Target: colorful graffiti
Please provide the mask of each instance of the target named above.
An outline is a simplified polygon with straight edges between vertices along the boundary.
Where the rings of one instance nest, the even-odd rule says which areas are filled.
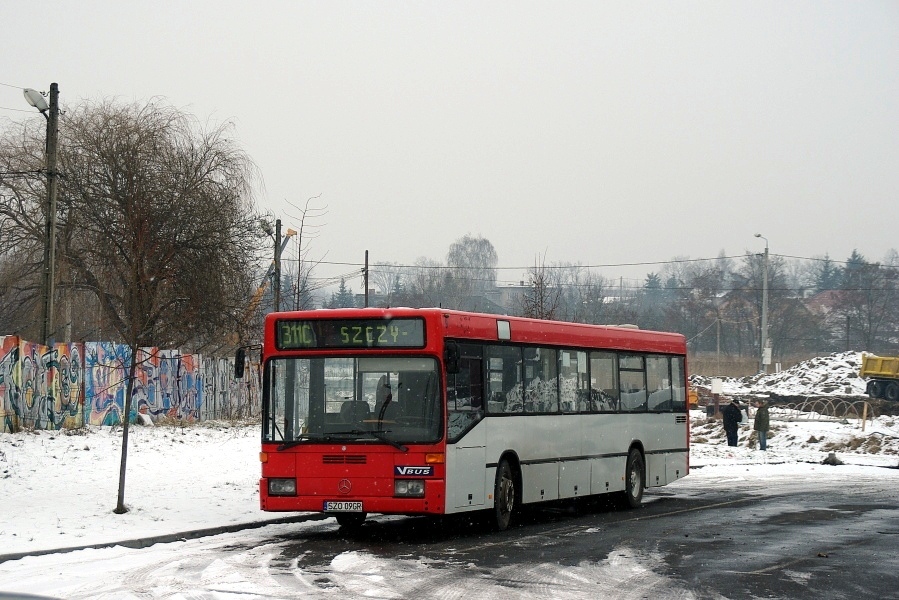
[[[19,354],[19,338],[15,336],[2,336],[0,340],[0,420],[0,431],[12,431],[17,429],[19,425],[19,415],[23,412],[21,406],[21,380]]]
[[[217,358],[204,358],[202,367],[203,378],[203,400],[201,419],[216,418],[209,416],[214,414],[225,419],[239,419],[259,415],[261,408],[259,401],[261,397],[260,378],[251,376],[237,380],[233,378],[234,366],[233,360]],[[259,364],[248,364],[245,373],[258,373]]]
[[[85,384],[85,422],[94,425],[114,425],[120,423],[123,411],[130,360],[130,347],[106,342],[90,342],[85,344],[84,380]]]
[[[116,425],[122,422],[131,356],[130,347],[106,342],[92,342],[55,345],[51,348],[22,340],[16,336],[0,336],[0,432],[16,431],[22,428],[47,429],[76,428],[85,425]],[[155,348],[146,348],[138,350],[130,418],[134,420],[139,412],[154,420],[167,419],[186,421],[223,418],[227,419],[251,417],[260,414],[258,369],[248,368],[245,372],[250,376],[238,381],[233,379],[233,360],[210,358]]]
[[[77,427],[81,425],[83,404],[81,391],[83,343],[56,344],[52,348],[23,340],[16,336],[2,336],[0,340],[0,426],[0,431],[9,431],[21,427],[40,429],[59,429],[65,427]]]

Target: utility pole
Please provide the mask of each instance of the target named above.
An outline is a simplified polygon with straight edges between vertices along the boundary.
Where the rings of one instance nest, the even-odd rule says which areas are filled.
[[[721,325],[721,319],[719,314],[716,318],[716,373],[719,377],[721,376],[720,361],[720,347]]]
[[[760,372],[767,374],[767,363],[771,361],[766,352],[768,344],[768,330],[767,326],[768,314],[768,278],[769,250],[767,238],[758,233],[754,236],[765,240],[765,248],[763,262],[763,274],[762,307],[760,341],[761,346],[760,351],[761,356],[760,367]]]
[[[274,278],[273,300],[274,312],[280,312],[281,271],[281,220],[277,218],[276,224],[274,255],[274,265],[273,280]]]
[[[761,322],[761,340],[762,372],[767,374],[767,363],[768,333],[768,276],[769,254],[767,240],[764,254],[763,281],[762,313]]]
[[[55,248],[57,184],[58,180],[57,165],[58,119],[59,110],[58,101],[58,83],[52,83],[50,89],[49,109],[47,116],[46,144],[47,178],[47,200],[45,224],[42,297],[43,301],[41,336],[41,340],[44,345],[50,345],[52,340],[55,287]]]
[[[369,270],[368,266],[369,262],[369,252],[367,249],[365,252],[365,259],[363,273],[364,295],[364,307],[369,307]]]

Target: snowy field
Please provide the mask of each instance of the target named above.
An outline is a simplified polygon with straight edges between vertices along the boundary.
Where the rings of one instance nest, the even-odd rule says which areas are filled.
[[[737,395],[762,395],[773,394],[792,397],[811,396],[817,397],[838,396],[859,396],[862,400],[866,395],[866,380],[859,377],[861,358],[861,352],[845,352],[809,359],[783,371],[738,378],[722,378],[722,390],[724,394]],[[702,387],[707,389],[711,387],[711,377],[692,376],[690,380],[692,385]]]
[[[258,427],[218,422],[182,428],[173,426],[135,427],[131,429],[125,500],[130,512],[119,516],[112,512],[116,504],[122,429],[90,428],[75,432],[21,432],[0,437],[0,555],[35,554],[54,549],[78,547],[284,518],[284,514],[259,512],[258,491],[260,437]],[[694,492],[706,482],[710,486],[731,475],[744,479],[815,470],[823,477],[836,476],[843,478],[871,467],[899,465],[899,417],[877,417],[863,422],[854,419],[800,418],[787,409],[772,408],[768,452],[754,449],[750,422],[742,426],[739,447],[727,447],[720,422],[708,420],[703,410],[691,412],[691,474],[682,482]],[[26,560],[50,560],[50,556],[0,562],[0,591],[24,591],[16,573]],[[356,550],[336,560],[355,563],[368,560]],[[821,465],[832,452],[844,464],[834,467]],[[63,565],[69,554],[56,554]],[[677,491],[680,481],[667,488]]]

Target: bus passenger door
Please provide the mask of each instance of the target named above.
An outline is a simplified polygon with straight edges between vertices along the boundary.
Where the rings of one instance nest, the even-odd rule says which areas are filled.
[[[448,376],[447,396],[449,421],[448,432],[446,483],[448,512],[485,506],[486,439],[483,418],[484,413],[482,360],[474,348],[466,348],[464,344],[459,364],[459,373]]]
[[[485,480],[486,456],[485,445],[482,439],[480,445],[470,445],[471,440],[466,437],[465,443],[461,442],[455,446],[448,447],[447,466],[447,484],[448,506],[457,509],[464,509],[468,507],[483,507],[485,500]],[[483,438],[482,434],[473,437]]]

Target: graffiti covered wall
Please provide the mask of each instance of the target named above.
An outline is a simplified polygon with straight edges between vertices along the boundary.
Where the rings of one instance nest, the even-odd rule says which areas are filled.
[[[0,336],[0,432],[16,431],[21,428],[46,429],[75,428],[85,425],[116,425],[122,422],[131,353],[129,347],[107,342],[56,344],[51,348],[22,340],[16,336]],[[247,368],[244,380],[233,380],[233,360],[210,358],[155,348],[145,348],[138,351],[130,419],[135,419],[138,413],[148,415],[152,420],[169,419],[188,421],[223,418],[228,419],[258,416],[260,383],[257,369]]]
[[[260,370],[258,365],[248,365],[245,372],[251,374],[239,380],[233,379],[234,363],[233,359],[204,358],[202,366],[203,378],[203,398],[201,419],[221,418],[228,419],[240,419],[260,414],[261,380],[255,375]]]
[[[59,344],[50,347],[23,340],[16,336],[1,336],[0,341],[0,431],[9,431],[21,427],[41,429],[57,429],[65,427],[79,427],[83,422],[83,402],[82,385],[84,345],[79,343]]]
[[[85,344],[84,380],[85,384],[84,402],[85,410],[85,422],[94,425],[114,425],[120,423],[124,405],[127,376],[127,368],[130,358],[129,347],[105,342],[91,342]]]

